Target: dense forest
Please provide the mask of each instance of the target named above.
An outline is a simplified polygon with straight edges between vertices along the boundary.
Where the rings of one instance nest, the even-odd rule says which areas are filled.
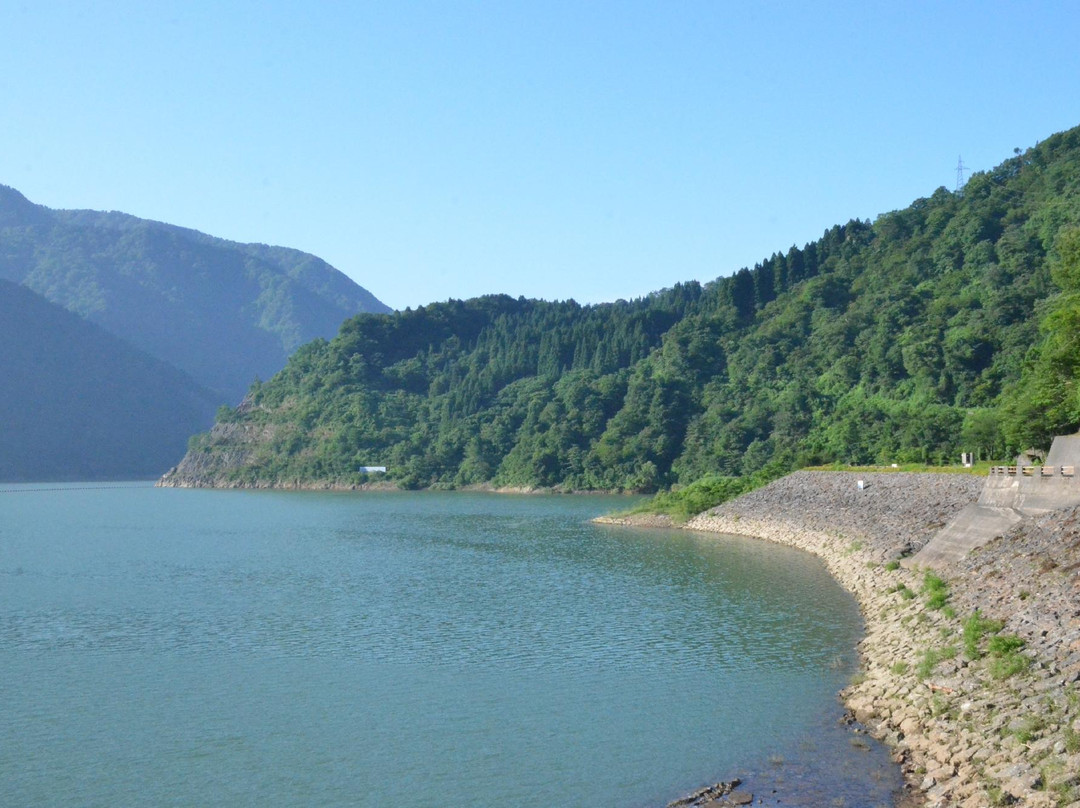
[[[220,400],[237,403],[257,375],[267,376],[282,368],[293,349],[314,338],[333,336],[344,318],[360,312],[389,312],[370,293],[315,256],[292,249],[226,241],[191,230],[115,212],[52,209],[32,203],[14,189],[0,185],[0,277],[21,284],[125,340],[133,346],[175,366],[215,392]]]
[[[175,461],[190,435],[211,420],[218,399],[177,369],[136,350],[116,337],[17,284],[0,280],[0,376],[4,380],[0,393],[0,481],[84,480],[154,478]]]
[[[196,436],[174,480],[197,484],[252,484],[256,482],[363,482],[362,465],[386,465],[389,478],[406,487],[480,484],[645,491],[687,483],[708,474],[740,475],[817,463],[942,462],[967,449],[992,458],[1080,425],[1075,379],[1080,367],[1080,248],[1080,128],[1056,135],[971,178],[960,193],[941,188],[904,209],[832,227],[820,238],[705,285],[687,283],[632,301],[593,306],[495,297],[439,303],[390,315],[360,315],[345,322],[336,338],[304,344],[274,378],[254,386],[240,408],[222,411],[212,433]]]

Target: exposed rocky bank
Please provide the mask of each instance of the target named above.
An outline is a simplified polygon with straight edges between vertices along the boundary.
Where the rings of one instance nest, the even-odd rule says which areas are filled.
[[[928,806],[1080,806],[1080,507],[1022,522],[1010,532],[939,573],[948,588],[926,588],[925,572],[903,569],[895,561],[920,549],[957,511],[976,500],[985,480],[969,475],[893,473],[798,472],[698,516],[684,526],[689,529],[753,536],[805,549],[821,557],[837,580],[858,598],[866,623],[866,635],[860,646],[864,672],[841,694],[856,718],[892,747],[913,791]],[[604,521],[643,524],[634,518]],[[978,608],[980,621],[969,619]]]

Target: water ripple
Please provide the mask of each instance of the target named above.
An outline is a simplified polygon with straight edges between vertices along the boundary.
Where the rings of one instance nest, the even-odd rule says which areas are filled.
[[[14,769],[0,759],[0,801],[28,804],[183,804],[219,802],[350,805],[361,792],[372,806],[408,799],[420,787],[449,804],[611,804],[659,802],[777,744],[789,743],[793,725],[813,726],[852,666],[859,624],[857,609],[816,561],[794,551],[736,538],[719,542],[681,533],[611,531],[588,525],[586,518],[611,506],[599,500],[417,495],[354,496],[152,491],[73,491],[3,499],[0,542],[0,696],[9,721],[0,730],[0,749],[17,744],[34,763]],[[96,755],[108,755],[116,766],[102,771]],[[149,790],[133,800],[133,783]]]

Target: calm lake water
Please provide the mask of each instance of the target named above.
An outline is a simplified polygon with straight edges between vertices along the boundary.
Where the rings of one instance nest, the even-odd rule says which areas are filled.
[[[617,498],[418,493],[342,494],[115,488],[5,486],[0,504],[0,805],[558,806],[655,807],[709,782],[741,775],[759,789],[786,788],[784,805],[819,804],[823,793],[847,806],[884,804],[899,781],[878,747],[865,751],[836,723],[842,711],[835,694],[856,668],[861,622],[855,603],[811,556],[762,542],[669,531],[639,531],[590,525],[587,519],[627,504]]]

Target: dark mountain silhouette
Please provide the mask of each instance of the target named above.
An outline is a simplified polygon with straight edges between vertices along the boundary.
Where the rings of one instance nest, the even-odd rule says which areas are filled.
[[[11,187],[0,186],[0,278],[17,282],[191,375],[197,381],[235,404],[256,376],[267,378],[281,368],[294,348],[317,337],[332,337],[343,320],[360,312],[388,312],[389,308],[337,270],[315,256],[288,248],[230,242],[181,227],[140,219],[123,213],[80,210],[54,210],[32,203]]]
[[[0,279],[0,429],[0,481],[84,480],[153,478],[169,468],[184,453],[189,435],[210,423],[220,398],[185,374],[17,284]]]

